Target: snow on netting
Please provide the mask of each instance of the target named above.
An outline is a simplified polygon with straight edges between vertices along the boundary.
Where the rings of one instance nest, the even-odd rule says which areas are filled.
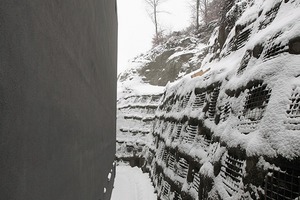
[[[178,123],[176,127],[175,129],[174,127],[174,141],[178,141],[180,137],[183,126],[183,124],[179,123]]]
[[[279,167],[270,167],[268,171],[268,173],[265,180],[265,196],[264,196],[266,200],[295,200],[300,198],[300,171],[299,166],[294,166],[290,165],[290,166],[278,168]]]
[[[240,117],[240,122],[238,125],[238,129],[243,133],[247,134],[252,131],[256,130],[259,122],[262,118],[271,95],[271,89],[268,88],[266,84],[260,83],[258,83],[254,85],[249,89],[247,94],[243,112],[241,116]]]
[[[229,116],[231,111],[231,107],[229,102],[226,102],[225,104],[221,106],[220,111],[221,113],[220,120],[224,122],[225,121],[227,120]]]
[[[200,182],[200,175],[198,171],[196,171],[195,173],[194,171],[193,177],[192,188],[198,193],[199,192]]]
[[[174,198],[172,199],[177,200],[182,200],[181,193],[177,191],[175,191],[174,194]]]
[[[190,144],[194,143],[196,135],[197,135],[198,131],[198,124],[193,123],[195,124],[189,124],[186,128],[186,133],[184,137],[183,138],[183,142],[189,143]]]
[[[219,87],[215,87],[212,92],[210,96],[210,98],[208,110],[208,117],[212,119],[214,118],[216,112],[216,108],[217,100],[219,95],[220,89]]]
[[[247,27],[247,29],[242,31],[241,33],[237,35],[236,40],[235,42],[237,47],[235,48],[239,49],[245,46],[246,41],[248,40],[252,30],[250,29],[253,27]]]
[[[260,21],[259,30],[261,30],[265,28],[270,24],[271,24],[277,15],[278,12],[281,4],[281,2],[279,2],[275,4],[275,6],[265,13],[265,18],[261,23]]]
[[[243,160],[241,160],[234,156],[227,153],[226,153],[222,161],[222,165],[220,174],[225,189],[229,195],[230,196],[236,195],[243,188],[243,184],[242,180],[245,173],[245,163],[247,163]]]
[[[275,40],[279,37],[284,33],[280,31],[273,36],[267,41],[266,46],[263,52],[263,60],[266,61],[275,57],[276,57],[285,52],[288,52],[288,48],[289,48],[287,44],[281,41]]]
[[[204,151],[208,151],[208,149],[212,141],[211,139],[212,139],[210,135],[208,134],[210,133],[203,133],[203,129],[199,129],[199,131],[197,135],[196,136],[196,144],[200,146]]]
[[[175,172],[176,158],[174,154],[172,153],[170,153],[168,159],[167,165],[169,169],[170,169],[174,172]]]
[[[186,179],[189,167],[188,161],[187,160],[183,158],[179,158],[179,161],[177,167],[177,173],[181,178]]]
[[[201,89],[197,88],[195,90],[195,99],[192,106],[192,109],[195,110],[200,108],[203,107],[204,104],[206,99],[206,91],[202,91],[201,93]]]
[[[291,96],[289,100],[290,101],[288,107],[287,112],[286,110],[287,120],[285,121],[286,127],[289,130],[299,131],[300,129],[300,86],[296,86],[293,90]]]
[[[239,69],[238,67],[237,75],[240,75],[245,71],[248,64],[250,60],[252,55],[252,51],[248,50],[247,50],[244,55],[241,62]]]
[[[162,183],[162,187],[161,185],[162,190],[161,188],[162,197],[167,200],[169,199],[169,196],[171,187],[169,183],[167,181],[163,180]]]

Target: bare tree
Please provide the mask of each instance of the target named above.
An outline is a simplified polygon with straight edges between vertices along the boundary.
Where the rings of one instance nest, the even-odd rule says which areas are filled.
[[[207,13],[207,1],[209,0],[192,0],[190,1],[189,2],[189,6],[191,10],[192,15],[192,19],[194,22],[196,30],[198,30],[200,23],[200,16],[204,22],[205,20],[205,16],[208,15],[204,13]]]
[[[192,14],[192,18],[195,23],[196,31],[199,27],[201,18],[205,24],[207,24],[218,17],[218,12],[219,12],[221,8],[222,0],[192,0],[189,2]]]
[[[199,14],[200,4],[200,0],[196,0],[196,30],[198,30],[199,26]]]
[[[149,15],[151,19],[154,24],[155,28],[155,37],[153,39],[154,43],[158,43],[157,44],[161,43],[162,31],[161,29],[160,31],[158,20],[158,14],[162,12],[166,12],[167,11],[163,11],[159,10],[159,5],[160,7],[161,3],[168,1],[166,0],[145,0],[145,1],[149,7],[151,11],[148,12]]]

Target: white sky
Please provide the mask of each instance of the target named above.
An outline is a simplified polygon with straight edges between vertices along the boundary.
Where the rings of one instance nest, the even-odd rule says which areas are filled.
[[[122,71],[126,68],[128,60],[133,58],[138,55],[150,49],[152,45],[151,40],[154,33],[154,26],[150,18],[147,13],[146,8],[146,3],[142,0],[117,0],[118,8],[118,27],[119,31],[118,36],[118,72]],[[168,31],[170,30],[175,31],[180,30],[184,28],[189,25],[190,19],[190,14],[187,1],[185,0],[169,0],[161,5],[160,10],[163,10],[169,12],[169,14],[162,13],[159,15],[159,19],[161,22],[161,26]]]

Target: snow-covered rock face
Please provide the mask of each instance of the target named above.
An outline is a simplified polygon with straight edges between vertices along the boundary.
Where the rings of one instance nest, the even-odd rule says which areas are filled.
[[[140,55],[131,61],[130,65],[119,77],[119,82],[125,82],[132,79],[133,77],[138,76],[141,78],[142,82],[147,83],[151,85],[161,86],[165,86],[169,82],[173,82],[179,79],[185,75],[199,68],[200,68],[202,60],[206,54],[207,49],[205,44],[201,42],[201,40],[192,36],[183,36],[179,35],[170,37],[169,40],[165,43],[156,47],[145,54]]]
[[[141,154],[146,160],[146,165],[151,174],[154,183],[162,199],[180,199],[184,198],[191,199],[297,199],[300,195],[300,67],[300,2],[296,0],[255,0],[251,1],[243,0],[237,0],[232,9],[228,9],[227,18],[231,20],[234,10],[240,10],[233,24],[226,26],[224,30],[230,29],[223,44],[219,44],[222,24],[214,30],[207,46],[205,56],[201,63],[201,68],[172,83],[168,83],[153,118],[153,127],[145,144],[145,151]],[[136,87],[127,87],[126,91],[137,95]],[[144,82],[140,76],[140,83]],[[173,56],[181,54],[177,52]],[[120,124],[128,123],[124,121]]]
[[[161,94],[151,95],[135,95],[127,96],[121,99],[119,99],[118,104],[117,129],[117,151],[116,156],[120,159],[129,159],[136,157],[145,157],[143,155],[148,148],[153,143],[153,139],[151,133],[153,126],[153,122],[155,118],[155,112],[158,106],[158,103],[161,98]]]

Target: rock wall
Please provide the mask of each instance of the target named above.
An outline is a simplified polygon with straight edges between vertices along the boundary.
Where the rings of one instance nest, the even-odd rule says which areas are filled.
[[[298,199],[300,195],[300,172],[299,168],[300,160],[300,119],[299,115],[300,89],[300,82],[299,51],[294,51],[299,45],[300,26],[296,19],[299,15],[299,3],[295,1],[269,1],[259,4],[252,3],[241,17],[233,26],[220,50],[216,39],[218,34],[213,35],[211,40],[213,45],[209,49],[200,72],[192,73],[176,83],[168,85],[163,100],[156,113],[156,118],[153,130],[153,134],[155,143],[149,154],[147,165],[151,168],[150,173],[159,195],[160,199],[286,199]],[[287,10],[291,13],[292,17],[284,16]],[[260,10],[259,14],[254,10]],[[285,19],[285,23],[280,22]]]
[[[152,134],[151,134],[155,117],[155,111],[157,110],[158,104],[163,94],[149,95],[133,95],[131,94],[119,99],[118,98],[117,111],[117,140],[116,157],[118,161],[128,161],[131,166],[137,166],[141,167],[144,165],[145,153],[147,153],[149,149],[149,145],[153,142]]]
[[[144,159],[143,168],[149,172],[160,199],[280,199],[300,199],[300,173],[299,169],[300,159],[300,119],[299,115],[300,89],[299,45],[300,27],[299,21],[300,5],[298,0],[268,0],[264,1],[256,0],[227,0],[223,9],[227,13],[222,13],[219,23],[214,29],[207,44],[201,44],[204,40],[197,39],[184,49],[176,42],[172,47],[174,51],[170,52],[168,48],[161,50],[157,48],[147,54],[140,57],[147,60],[145,64],[123,74],[130,77],[122,91],[131,91],[134,84],[129,84],[130,80],[136,81],[138,77],[147,83],[160,85],[167,84],[161,102],[156,111],[152,133],[153,140],[144,149],[150,149],[141,155]],[[181,66],[180,71],[186,67],[185,62],[202,66],[199,69],[180,78],[178,69],[176,78],[171,77],[169,82],[168,78],[162,74],[152,76],[150,66],[161,66],[154,69],[162,72],[167,70],[165,66],[171,66],[171,60]],[[191,55],[186,61],[181,55]],[[163,82],[153,82],[159,79],[164,76]]]
[[[108,175],[111,171],[115,152],[116,80],[117,24],[116,3],[112,0],[68,0],[64,1],[30,0],[21,1],[9,0],[0,0],[0,7],[0,108],[0,198],[8,200],[35,200],[39,199],[48,200],[89,200],[110,199],[113,177],[108,182]]]

